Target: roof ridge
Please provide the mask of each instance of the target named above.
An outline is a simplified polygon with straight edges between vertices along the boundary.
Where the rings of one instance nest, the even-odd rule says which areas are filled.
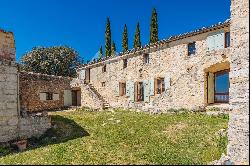
[[[135,52],[141,50],[145,50],[143,49],[149,48],[156,45],[162,44],[173,41],[174,40],[178,40],[182,38],[184,38],[189,35],[196,35],[197,33],[201,33],[203,31],[208,30],[212,28],[217,28],[217,27],[229,24],[231,19],[229,18],[223,22],[219,22],[217,23],[206,27],[198,28],[192,31],[183,33],[178,35],[171,36],[167,38],[160,40],[154,43],[147,44],[138,48],[133,48],[125,52],[120,52],[115,56],[106,57],[101,60],[103,61],[92,62],[83,65],[78,68],[84,67],[90,65],[96,64],[108,60],[122,56],[128,54],[132,53],[133,51]]]
[[[30,74],[38,76],[46,76],[50,77],[63,78],[71,79],[74,77],[64,76],[60,76],[45,74],[41,73],[29,72],[25,71],[21,71],[18,73],[29,74]]]

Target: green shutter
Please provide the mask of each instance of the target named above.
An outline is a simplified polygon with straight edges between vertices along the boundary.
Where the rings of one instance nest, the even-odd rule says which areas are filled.
[[[225,34],[223,30],[221,31],[213,32],[209,34],[206,40],[207,44],[207,49],[208,51],[217,50],[224,49],[225,35]]]
[[[149,89],[150,93],[150,96],[153,96],[154,94],[154,79],[150,79],[149,81],[149,85],[150,91]]]
[[[225,36],[224,31],[221,31],[217,32],[217,33],[215,37],[215,50],[225,49],[224,48]]]
[[[207,38],[206,40],[207,44],[207,50],[210,51],[211,51],[215,49],[215,44],[214,40],[215,42],[214,37],[214,33],[210,33]]]
[[[54,93],[53,96],[53,100],[55,101],[59,100],[59,94],[58,93]]]
[[[129,97],[130,95],[130,81],[126,81],[126,96]]]
[[[170,73],[167,73],[165,76],[164,81],[166,91],[168,89],[170,89],[171,81],[170,77]]]
[[[116,81],[116,96],[119,96],[119,83],[120,82]]]
[[[42,101],[46,101],[46,93],[40,93],[40,100]]]
[[[130,99],[131,101],[135,101],[134,88],[134,83],[132,80],[130,83]]]
[[[143,82],[144,96],[144,100],[145,102],[149,102],[149,81],[148,80],[144,80]]]
[[[81,70],[79,74],[79,76],[80,80],[84,80],[85,78],[85,70]]]

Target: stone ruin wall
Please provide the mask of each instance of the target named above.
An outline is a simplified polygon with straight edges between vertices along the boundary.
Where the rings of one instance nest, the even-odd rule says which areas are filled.
[[[11,32],[6,32],[0,29],[0,60],[4,60],[15,61],[15,42],[13,37],[13,33]]]
[[[15,61],[15,43],[13,33],[7,32],[0,30],[0,143],[19,139],[28,138],[34,136],[39,136],[45,132],[51,125],[50,121],[50,117],[46,116],[22,116],[19,109],[18,90],[19,87],[18,82],[18,66]]]
[[[172,42],[166,47],[160,48],[155,51],[150,51],[150,64],[143,64],[143,53],[128,59],[128,63],[127,68],[123,69],[123,61],[121,60],[107,64],[107,68],[105,73],[102,72],[102,66],[91,68],[91,74],[90,78],[91,82],[100,93],[112,107],[123,107],[127,108],[132,107],[139,107],[137,108],[147,107],[148,103],[139,102],[131,103],[128,97],[124,96],[116,96],[116,81],[123,81],[132,80],[133,82],[146,80],[158,77],[165,77],[166,72],[170,72],[171,84],[170,89],[165,91],[163,94],[159,95],[150,96],[150,101],[155,105],[153,106],[164,111],[173,108],[184,108],[191,109],[206,106],[206,97],[204,85],[206,84],[205,74],[205,70],[211,66],[218,63],[230,61],[230,49],[228,48],[216,51],[207,52],[206,38],[209,33],[205,33]],[[187,44],[194,41],[196,41],[196,54],[190,57],[187,54]],[[102,87],[100,82],[105,82],[106,86]],[[225,27],[224,30],[229,32],[229,27]]]
[[[20,101],[21,109],[28,112],[38,112],[45,111],[62,108],[64,107],[64,90],[71,90],[70,83],[72,79],[68,77],[55,76],[35,73],[21,72],[20,72],[19,76],[20,94]],[[55,93],[59,94],[59,100],[48,100],[44,101],[40,100],[40,92],[46,92]]]

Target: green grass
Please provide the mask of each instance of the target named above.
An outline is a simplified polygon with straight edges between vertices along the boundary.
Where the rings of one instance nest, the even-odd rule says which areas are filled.
[[[17,153],[16,152],[8,153],[0,158],[0,164],[206,164],[212,161],[220,158],[221,154],[225,152],[226,148],[227,140],[226,136],[220,136],[216,133],[221,129],[227,129],[228,116],[210,116],[200,113],[180,113],[157,115],[152,115],[123,110],[117,110],[114,112],[90,112],[78,110],[74,112],[67,112],[53,113],[52,122],[54,127],[39,139],[29,139],[29,147],[25,152]],[[5,149],[2,151],[9,151]]]

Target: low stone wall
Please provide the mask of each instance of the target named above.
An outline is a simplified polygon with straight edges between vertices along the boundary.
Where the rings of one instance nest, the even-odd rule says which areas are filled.
[[[21,118],[19,120],[19,137],[22,138],[39,137],[51,127],[51,118],[48,116],[27,116],[29,117]]]
[[[70,82],[72,79],[68,77],[64,77],[48,75],[35,73],[25,72],[20,72],[19,76],[20,84],[20,99],[21,109],[30,112],[35,112],[60,108],[64,107],[64,90],[70,90]],[[40,95],[43,92],[47,92],[60,95],[58,99],[46,100],[41,100]]]

